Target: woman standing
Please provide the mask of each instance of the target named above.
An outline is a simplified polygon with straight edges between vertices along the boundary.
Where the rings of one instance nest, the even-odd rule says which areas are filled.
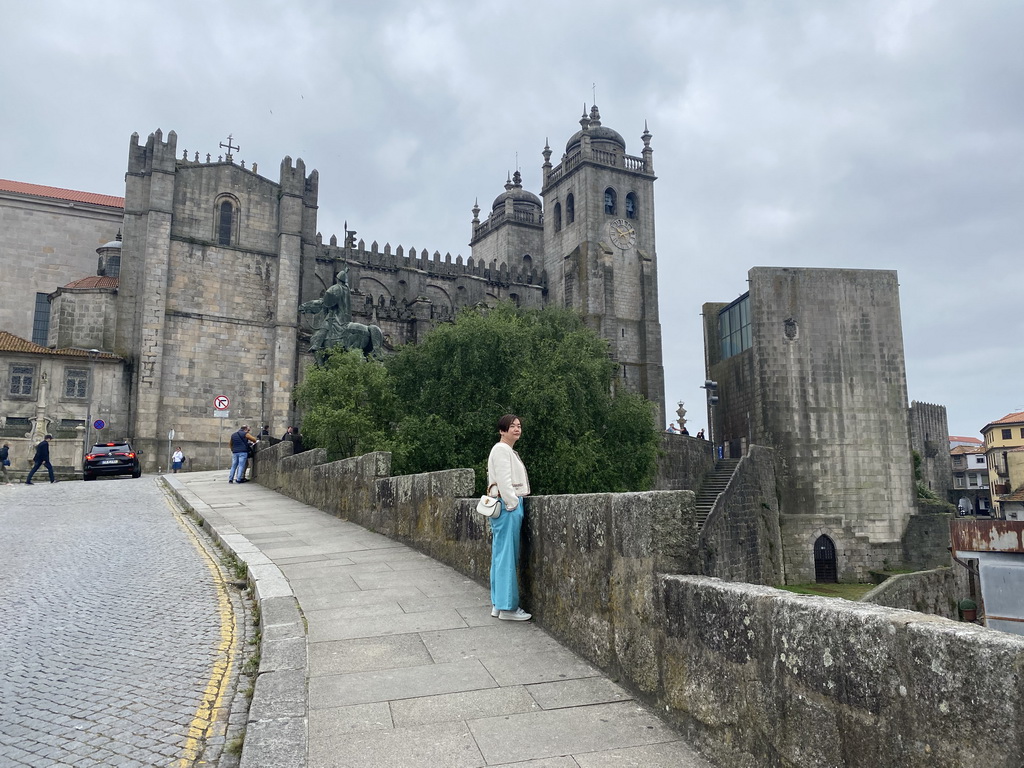
[[[490,519],[492,534],[492,556],[490,576],[492,615],[502,620],[527,621],[532,615],[520,609],[517,570],[520,553],[524,498],[530,491],[526,469],[514,446],[523,433],[520,419],[513,414],[505,414],[498,422],[500,441],[493,446],[488,459],[488,489],[493,484],[498,485],[500,514]]]
[[[182,467],[184,456],[180,446],[178,446],[172,456],[172,467],[173,473],[177,473]]]

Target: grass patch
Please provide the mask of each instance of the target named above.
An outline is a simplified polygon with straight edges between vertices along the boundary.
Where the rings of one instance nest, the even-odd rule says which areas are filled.
[[[240,756],[242,752],[244,744],[244,734],[231,740],[225,747],[225,752],[232,755]]]
[[[776,588],[799,594],[841,598],[853,601],[857,601],[877,585],[870,583],[809,583],[794,585],[781,585]]]

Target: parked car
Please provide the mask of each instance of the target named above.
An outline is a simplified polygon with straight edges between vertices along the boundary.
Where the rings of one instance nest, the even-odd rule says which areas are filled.
[[[137,453],[128,442],[110,442],[93,446],[90,452],[85,456],[83,464],[83,477],[86,481],[95,479],[98,475],[125,475],[129,474],[134,478],[139,478],[142,474],[140,461]]]

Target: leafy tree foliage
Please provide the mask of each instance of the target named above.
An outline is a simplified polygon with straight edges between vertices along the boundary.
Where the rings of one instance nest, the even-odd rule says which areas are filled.
[[[302,428],[305,440],[311,446],[324,448],[332,459],[354,456],[378,450],[390,450],[393,433],[392,426],[396,419],[396,403],[393,389],[386,369],[380,364],[364,360],[361,351],[336,349],[327,354],[324,368],[311,366],[296,393],[296,400],[305,410]]]
[[[498,437],[496,422],[502,413],[515,412],[524,423],[524,434],[517,446],[527,465],[535,492],[548,494],[648,489],[653,476],[658,444],[651,404],[640,396],[614,389],[616,365],[608,358],[607,343],[586,327],[578,315],[564,309],[522,310],[505,303],[486,312],[464,311],[455,323],[436,327],[421,344],[406,346],[382,365],[362,361],[351,353],[332,356],[326,369],[312,370],[298,392],[298,401],[308,409],[303,428],[308,440],[336,455],[354,455],[370,450],[392,450],[394,473],[412,473],[459,467],[474,467],[481,491],[485,482],[487,454]],[[350,413],[365,405],[365,415]]]

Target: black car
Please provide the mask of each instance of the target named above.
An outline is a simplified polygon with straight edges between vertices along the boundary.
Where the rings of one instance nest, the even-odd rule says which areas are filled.
[[[86,481],[95,479],[98,475],[125,475],[129,474],[134,478],[140,477],[142,473],[140,461],[137,452],[126,442],[110,442],[93,446],[90,452],[85,457],[83,467],[83,476]]]

